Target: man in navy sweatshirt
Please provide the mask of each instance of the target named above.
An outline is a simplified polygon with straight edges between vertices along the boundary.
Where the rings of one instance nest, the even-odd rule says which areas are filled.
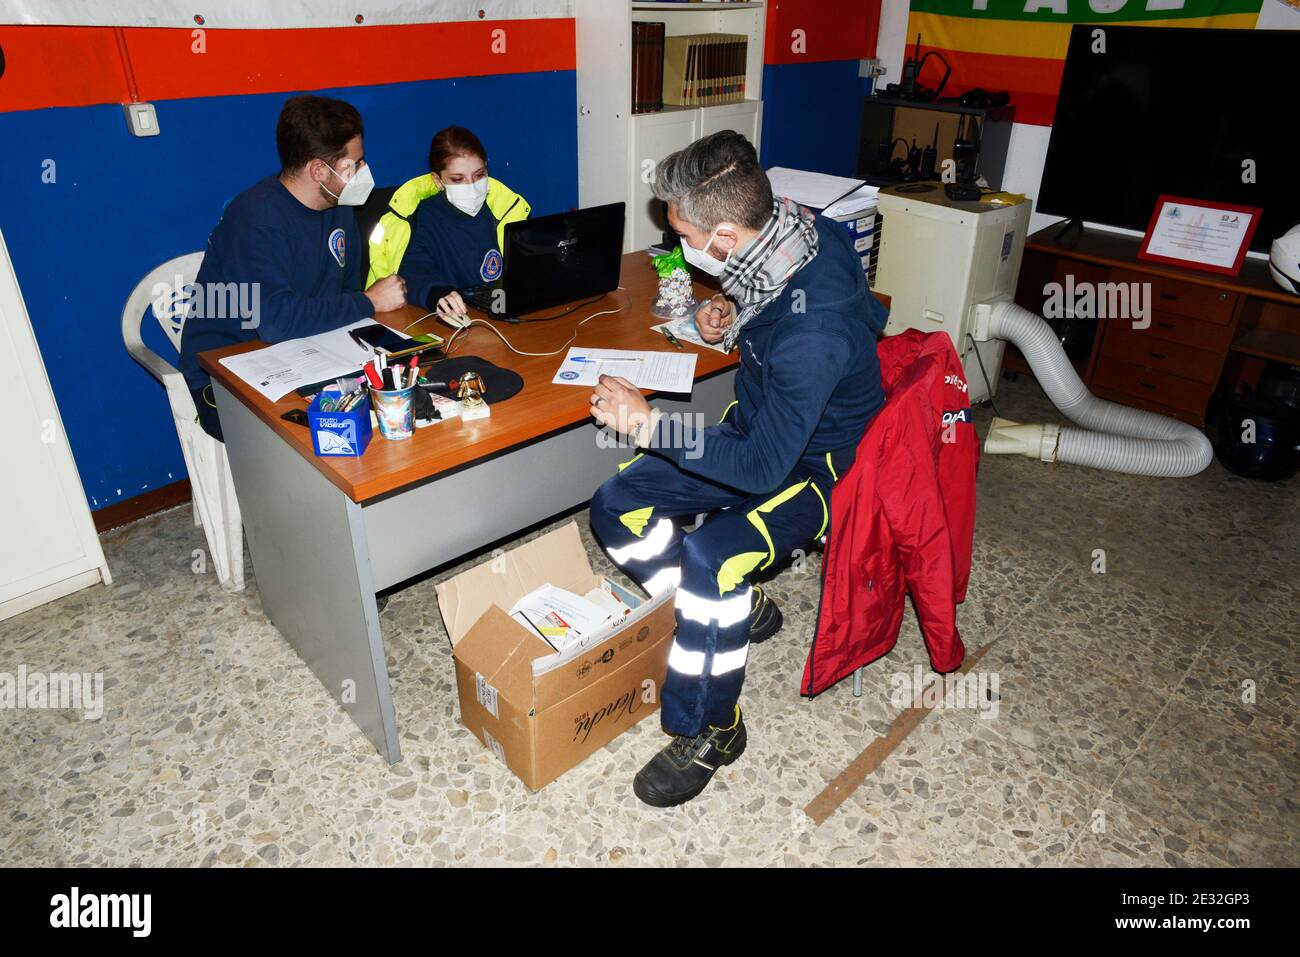
[[[179,367],[191,389],[202,428],[220,441],[222,436],[210,382],[196,360],[200,352],[256,338],[273,343],[329,331],[405,304],[405,283],[398,275],[387,277],[363,292],[359,268],[360,241],[352,207],[364,203],[374,182],[364,156],[362,119],[354,106],[336,99],[305,95],[290,98],[281,111],[275,134],[282,169],[235,197],[210,235],[183,330]]]
[[[865,428],[884,402],[875,339],[886,323],[885,309],[869,292],[859,259],[843,227],[773,194],[752,145],[733,130],[704,137],[658,164],[654,185],[689,263],[720,279],[724,294],[705,305],[695,317],[703,339],[740,350],[735,400],[716,426],[652,412],[639,390],[620,377],[601,376],[591,400],[594,419],[632,438],[642,451],[597,491],[590,506],[591,526],[613,560],[654,596],[675,587],[677,630],[661,695],[663,728],[675,738],[635,775],[634,791],[645,803],[666,808],[699,795],[719,767],[739,757],[748,739],[738,703],[749,646],[772,637],[783,625],[780,610],[753,580],[826,533],[832,487],[852,464]],[[685,534],[680,523],[704,512],[712,513],[701,526]]]

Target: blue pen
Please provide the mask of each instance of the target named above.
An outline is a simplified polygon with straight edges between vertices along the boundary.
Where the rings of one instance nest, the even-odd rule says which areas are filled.
[[[599,360],[594,360],[589,358],[583,357],[571,357],[569,361],[578,362],[596,362]]]

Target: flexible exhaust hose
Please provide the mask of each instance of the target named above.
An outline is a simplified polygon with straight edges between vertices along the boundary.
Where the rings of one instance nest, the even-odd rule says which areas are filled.
[[[996,423],[985,449],[990,452],[1020,451],[1032,457],[1132,474],[1165,477],[1188,477],[1202,472],[1214,457],[1210,441],[1199,429],[1171,418],[1093,397],[1074,370],[1053,330],[1041,317],[1011,302],[998,302],[991,311],[988,336],[1013,342],[1028,362],[1040,386],[1062,414],[1081,428],[1061,427],[1058,438],[1052,426],[1021,426],[1008,422]],[[1021,436],[994,438],[998,427],[1011,434],[1024,429],[1040,429],[1038,448]],[[1042,442],[1043,435],[1057,440],[1053,443]]]

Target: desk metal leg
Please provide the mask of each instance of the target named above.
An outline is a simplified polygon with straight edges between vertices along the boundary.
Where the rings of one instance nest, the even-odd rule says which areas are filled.
[[[375,597],[363,511],[218,383],[213,386],[258,587],[267,616],[390,764],[399,762],[401,757]]]

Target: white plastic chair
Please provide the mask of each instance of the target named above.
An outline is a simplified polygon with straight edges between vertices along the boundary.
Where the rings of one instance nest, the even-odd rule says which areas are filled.
[[[185,287],[194,281],[204,254],[195,252],[169,260],[155,268],[138,283],[127,300],[121,319],[123,340],[130,355],[156,377],[165,388],[192,489],[194,524],[203,526],[210,555],[221,585],[228,590],[237,591],[244,589],[243,544],[241,517],[224,444],[211,438],[198,423],[194,400],[180,371],[144,345],[141,336],[141,323],[150,305],[165,334],[179,353],[186,310]]]

